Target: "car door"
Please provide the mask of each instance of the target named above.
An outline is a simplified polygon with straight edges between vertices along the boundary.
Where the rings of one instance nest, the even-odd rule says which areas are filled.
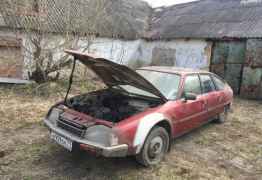
[[[205,120],[207,111],[206,101],[205,97],[200,93],[202,93],[200,81],[198,74],[192,74],[194,75],[189,75],[185,76],[184,80],[183,89],[183,93],[181,94],[189,93],[193,93],[197,95],[197,99],[195,100],[189,100],[185,101],[183,97],[183,94],[180,100],[178,100],[176,108],[174,109],[175,113],[176,119],[174,126],[175,130],[175,133],[179,135],[183,134],[201,125],[204,120]]]
[[[203,98],[204,96],[207,101],[207,111],[208,111],[207,115],[209,119],[214,117],[216,116],[218,112],[218,108],[221,101],[220,91],[216,91],[216,88],[214,83],[210,75],[208,74],[200,74],[200,77],[202,89]]]
[[[226,103],[227,99],[226,101],[226,95],[224,89],[225,91],[225,83],[222,79],[215,75],[212,75],[212,79],[216,87],[216,91],[217,91],[219,97],[218,98],[218,106],[216,112],[218,114],[223,112],[224,111],[224,107]]]

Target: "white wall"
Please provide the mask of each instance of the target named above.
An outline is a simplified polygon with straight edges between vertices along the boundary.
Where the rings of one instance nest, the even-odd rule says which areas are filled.
[[[97,54],[103,57],[111,60],[115,62],[127,65],[132,65],[137,63],[140,66],[147,66],[152,64],[152,60],[155,49],[167,49],[172,52],[174,52],[174,57],[170,57],[174,60],[174,66],[200,69],[208,69],[210,60],[211,52],[211,43],[207,42],[204,40],[190,40],[178,39],[170,41],[155,41],[151,42],[143,40],[128,41],[105,38],[96,38],[92,43],[90,47],[89,52]],[[24,78],[27,78],[28,71],[32,71],[32,67],[29,66],[32,62],[32,57],[28,51],[29,50],[33,51],[33,46],[31,46],[25,35],[21,34],[14,34],[12,35],[23,39],[23,44],[28,50],[23,49],[22,53],[24,57],[25,67],[24,74]],[[46,39],[43,43],[43,47],[55,47],[59,44],[63,44],[64,40],[61,36],[53,36]],[[64,55],[63,50],[63,46],[59,48],[55,48],[55,58],[59,59],[58,58]],[[88,41],[83,39],[78,42],[78,46],[81,50],[81,47],[86,47]],[[0,34],[6,34],[11,35],[10,33],[0,31]],[[161,65],[162,60],[161,59],[157,65]]]
[[[142,61],[143,65],[149,65],[152,63],[153,55],[154,48],[158,48],[165,49],[174,50],[174,65],[179,67],[183,67],[199,69],[205,69],[209,67],[211,47],[211,44],[203,40],[187,40],[179,39],[166,42],[167,41],[158,41],[150,42],[142,40],[130,41],[126,41],[106,39],[97,39],[91,47],[90,51],[98,54],[115,62],[122,63],[128,65],[132,61],[138,61],[136,60]]]
[[[207,41],[201,40],[188,40],[176,39],[178,40],[167,41],[169,42],[160,41],[148,42],[144,42],[142,45],[143,52],[142,55],[142,59],[147,62],[151,61],[152,60],[153,48],[171,49],[175,51],[175,55],[174,60],[175,60],[174,65],[178,67],[182,67],[198,69],[204,69],[209,67],[210,58],[209,51],[211,47],[210,43],[205,42]]]
[[[137,51],[142,42],[142,40],[127,41],[113,39],[105,38],[96,38],[91,44],[90,49],[89,51],[105,58],[121,64],[128,64],[129,61],[139,58],[138,56],[139,56]],[[79,46],[84,46],[84,44],[88,42],[83,40],[79,42]]]
[[[132,64],[138,64],[138,66],[150,66],[152,62],[153,56],[153,52],[155,48],[174,50],[174,65],[178,67],[182,67],[200,69],[208,69],[210,60],[211,52],[211,43],[209,43],[204,40],[187,40],[179,39],[166,42],[167,41],[158,41],[150,42],[143,40],[138,40],[128,41],[120,40],[105,38],[96,38],[91,44],[89,51],[90,53],[94,53],[100,56],[113,61],[114,62],[122,64],[129,65],[133,67],[138,67]],[[64,41],[60,36],[56,36],[51,39],[46,40],[43,44],[43,46],[54,46],[58,44],[62,44]],[[55,49],[56,53],[55,57],[59,58],[59,57],[65,55],[62,53],[63,49],[59,48]],[[85,47],[88,42],[87,40],[80,40],[78,43],[79,50],[81,47]],[[156,65],[165,65],[160,63]],[[28,57],[26,62],[29,62]]]

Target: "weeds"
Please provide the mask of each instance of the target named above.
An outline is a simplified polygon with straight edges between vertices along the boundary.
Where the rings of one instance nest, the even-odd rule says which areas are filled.
[[[11,128],[11,129],[26,126],[26,124],[29,124],[41,121],[50,107],[57,102],[63,100],[66,93],[69,84],[65,80],[61,80],[57,82],[50,82],[40,85],[36,84],[22,85],[16,85],[0,86],[0,127]],[[89,82],[77,81],[72,85],[71,96],[73,96],[81,93],[85,93],[97,89],[98,87],[97,85]]]
[[[171,150],[167,155],[164,162],[157,166],[148,169],[142,168],[135,163],[132,158],[116,159],[108,159],[96,158],[87,154],[77,158],[62,148],[50,142],[48,135],[48,130],[40,123],[50,107],[55,103],[63,99],[67,88],[67,80],[62,80],[56,83],[52,82],[41,85],[41,86],[34,84],[23,86],[16,86],[0,87],[0,179],[46,179],[64,179],[68,178],[75,179],[153,179],[186,179],[190,180],[195,179],[262,179],[262,139],[261,131],[262,127],[261,112],[262,107],[260,102],[244,100],[236,98],[234,105],[234,113],[230,115],[229,120],[223,125],[210,124],[176,140],[172,146]],[[102,87],[87,81],[81,81],[79,80],[74,82],[70,96],[89,91]]]

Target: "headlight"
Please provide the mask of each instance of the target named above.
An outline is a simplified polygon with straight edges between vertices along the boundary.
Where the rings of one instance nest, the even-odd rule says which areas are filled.
[[[57,108],[53,108],[50,113],[48,117],[47,116],[48,120],[53,124],[56,124],[56,122],[59,118],[59,117],[62,112],[62,110]]]
[[[112,128],[107,127],[102,125],[96,125],[98,126],[94,126],[87,129],[85,136],[85,138],[89,141],[97,143],[107,147],[114,146],[118,145],[118,138],[113,131]]]

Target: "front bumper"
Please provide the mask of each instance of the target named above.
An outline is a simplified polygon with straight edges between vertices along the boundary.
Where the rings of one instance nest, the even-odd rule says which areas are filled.
[[[91,142],[87,140],[74,135],[69,132],[62,129],[56,126],[49,121],[50,120],[45,119],[44,122],[47,127],[52,131],[74,142],[79,144],[83,149],[88,150],[88,149],[91,150],[92,148],[92,152],[94,152],[99,155],[101,155],[105,157],[123,157],[127,156],[128,149],[128,145],[124,144],[110,147],[106,147],[100,144],[93,142]]]

